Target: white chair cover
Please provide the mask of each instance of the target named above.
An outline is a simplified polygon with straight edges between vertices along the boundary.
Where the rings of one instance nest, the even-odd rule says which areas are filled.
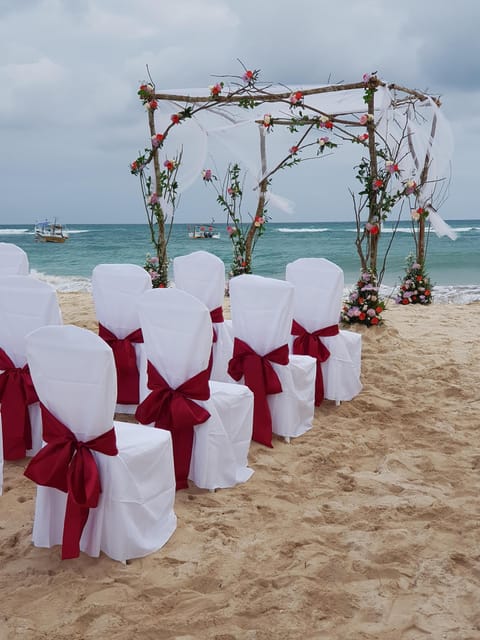
[[[90,512],[80,540],[80,549],[91,556],[98,557],[101,551],[118,561],[144,556],[161,548],[176,529],[176,517],[174,512],[175,486],[171,440],[169,432],[157,430],[147,430],[135,424],[113,421],[116,397],[116,373],[112,351],[108,345],[93,332],[71,325],[59,327],[44,327],[30,334],[27,339],[27,355],[32,377],[40,400],[51,413],[74,433],[78,440],[87,441],[104,433],[114,425],[119,455],[111,456],[93,452],[101,477],[101,492],[98,506]],[[66,503],[66,493],[53,488],[38,485],[33,533],[34,546],[49,547],[61,544]]]
[[[223,307],[225,292],[225,266],[222,260],[213,254],[205,251],[196,251],[187,255],[175,257],[173,261],[173,269],[175,286],[191,294],[203,302],[210,312]],[[223,322],[212,322],[217,338],[213,345],[213,362],[211,376],[212,380],[228,382],[234,382],[227,372],[228,364],[233,352],[233,339],[231,323],[228,319]]]
[[[230,298],[233,332],[235,337],[245,342],[258,354],[262,356],[288,343],[292,324],[294,287],[290,283],[272,278],[246,274],[230,279]],[[300,436],[311,428],[314,412],[315,360],[308,356],[290,355],[288,365],[271,364],[281,381],[282,393],[267,396],[272,418],[272,433],[288,438]]]
[[[146,291],[152,288],[151,278],[143,267],[135,264],[99,264],[92,271],[92,292],[97,320],[118,338],[122,339],[129,335],[140,327],[137,305],[139,297]],[[135,342],[134,347],[136,354],[137,366],[141,379],[138,387],[145,386],[145,379],[146,363],[143,344]],[[116,412],[134,414],[137,404],[116,404]]]
[[[46,325],[62,325],[62,318],[55,290],[48,284],[26,275],[0,276],[0,348],[4,350],[16,367],[23,368],[27,362],[25,338],[32,331]],[[40,410],[38,402],[29,405],[29,412],[32,431],[32,449],[27,450],[27,456],[33,455],[42,447],[42,436]]]
[[[139,313],[147,359],[173,390],[208,367],[210,357],[213,333],[209,311],[201,301],[186,292],[176,288],[148,290],[139,300]],[[205,401],[195,400],[210,413],[210,419],[194,428],[194,438],[189,478],[197,487],[211,490],[233,486],[238,483],[247,481],[253,472],[247,465],[248,452],[252,433],[253,395],[245,386],[238,390],[237,385],[210,381],[210,398]],[[141,400],[148,396],[149,391],[146,387],[141,394]]]
[[[0,242],[0,276],[7,275],[29,275],[29,262],[28,257],[25,251],[16,245],[11,243],[6,243]]]
[[[297,322],[310,332],[338,324],[339,320],[344,292],[344,271],[337,265],[323,258],[302,258],[288,264],[286,268],[286,280],[295,286],[294,307],[294,317]],[[325,398],[337,402],[348,401],[360,393],[362,386],[360,379],[362,335],[352,331],[340,330],[339,334],[321,339],[330,352],[330,357],[322,365]]]

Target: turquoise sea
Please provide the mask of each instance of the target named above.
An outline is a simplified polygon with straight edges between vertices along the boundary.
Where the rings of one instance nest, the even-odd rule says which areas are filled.
[[[143,265],[147,252],[152,252],[147,224],[97,225],[69,224],[70,239],[64,244],[39,243],[34,240],[33,225],[0,225],[0,242],[12,242],[23,248],[28,254],[31,270],[36,276],[49,282],[59,291],[89,290],[91,272],[96,264],[129,262]],[[355,224],[351,222],[298,222],[294,223],[268,223],[265,234],[259,239],[255,251],[253,265],[254,273],[283,279],[286,263],[301,257],[324,256],[344,269],[346,289],[358,278],[359,262],[355,247]],[[445,237],[438,238],[433,231],[429,234],[427,260],[427,269],[434,285],[434,301],[466,303],[480,299],[480,220],[457,220],[448,222],[458,235],[455,241]],[[200,249],[208,250],[222,258],[228,272],[231,256],[231,243],[225,225],[215,224],[221,238],[197,240],[188,239],[188,224],[177,224],[173,226],[168,248],[169,259]],[[393,241],[388,258],[383,284],[387,293],[397,285],[404,272],[406,255],[414,252],[414,243],[410,223],[401,223]],[[382,234],[380,256],[383,249],[392,238],[392,230],[386,225]]]

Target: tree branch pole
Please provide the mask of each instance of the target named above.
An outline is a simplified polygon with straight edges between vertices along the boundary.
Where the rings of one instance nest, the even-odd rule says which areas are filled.
[[[168,279],[168,261],[166,244],[164,240],[165,234],[165,216],[159,202],[160,215],[156,215],[157,231],[156,235],[153,227],[154,223],[152,219],[151,226],[151,231],[152,235],[155,239],[155,246],[162,277],[166,283]],[[159,149],[156,147],[152,149],[152,157],[154,166],[155,184],[155,191],[159,199],[163,195],[162,190],[161,171],[159,157]],[[150,109],[148,112],[148,119],[151,139],[156,134],[154,110]]]
[[[427,180],[429,171],[430,159],[430,152],[436,132],[437,118],[435,113],[432,120],[429,145],[426,154],[424,164],[420,178],[420,188],[423,188]],[[425,256],[425,216],[421,215],[419,219],[419,230],[417,250],[417,262],[423,266],[424,266]],[[425,202],[421,204],[425,206]]]
[[[372,224],[378,224],[378,234],[369,234],[368,243],[369,247],[368,254],[369,265],[367,265],[376,277],[377,269],[377,265],[378,243],[381,232],[381,216],[379,215],[378,194],[373,188],[374,181],[377,179],[378,171],[377,156],[375,134],[374,110],[375,108],[374,91],[371,91],[368,100],[368,113],[369,117],[367,122],[368,142],[370,165],[370,172],[371,184],[368,195],[369,205],[369,222]]]

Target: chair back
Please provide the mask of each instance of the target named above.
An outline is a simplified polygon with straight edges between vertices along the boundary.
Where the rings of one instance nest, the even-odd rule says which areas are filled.
[[[112,427],[116,400],[116,373],[112,351],[108,345],[92,331],[71,325],[41,327],[26,337],[26,353],[32,379],[40,401],[52,414],[72,431],[79,440],[87,441],[107,431]]]
[[[173,270],[175,286],[187,292],[196,297],[204,303],[210,311],[223,305],[225,293],[225,266],[222,260],[213,254],[206,251],[196,251],[192,253],[174,258],[173,263]]]
[[[62,325],[62,318],[55,290],[48,284],[30,276],[22,275],[12,275],[8,276],[0,276],[0,348],[4,349],[7,354],[18,368],[26,365],[25,336],[32,331],[46,325]]]
[[[92,292],[97,320],[114,334],[117,338],[122,339],[140,327],[138,313],[137,304],[141,295],[152,288],[151,278],[143,267],[135,264],[99,264],[92,271]]]
[[[25,251],[16,245],[11,243],[6,243],[0,242],[0,275],[29,275],[29,264],[28,257]]]
[[[172,388],[176,388],[198,373],[206,369],[209,363],[213,335],[210,314],[207,308],[200,300],[186,292],[176,288],[167,288],[148,291],[141,296],[138,303],[140,322],[144,339],[144,345],[147,358]]]
[[[234,336],[245,342],[259,355],[264,355],[288,342],[292,326],[294,287],[288,282],[272,278],[248,274],[244,274],[231,279],[229,288],[233,331]]]
[[[339,323],[344,287],[344,276],[343,271],[339,266],[324,258],[300,258],[288,264],[286,268],[286,280],[294,285],[295,289],[294,300],[294,319],[310,332]]]

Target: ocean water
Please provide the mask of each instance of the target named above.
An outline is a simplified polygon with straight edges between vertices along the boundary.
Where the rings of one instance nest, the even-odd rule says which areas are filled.
[[[49,282],[59,291],[90,291],[91,270],[99,263],[135,263],[143,266],[147,252],[153,252],[147,224],[117,225],[69,225],[70,239],[64,244],[43,243],[34,241],[33,225],[0,225],[0,242],[11,242],[23,248],[28,255],[31,269],[36,276]],[[261,275],[283,278],[287,263],[301,257],[324,257],[336,263],[344,269],[346,290],[357,280],[359,272],[359,262],[355,247],[355,224],[351,222],[302,222],[296,223],[268,223],[265,234],[258,240],[254,253],[253,272]],[[428,236],[427,270],[433,283],[434,302],[466,303],[480,300],[480,220],[457,220],[448,222],[458,235],[455,242],[446,237],[439,238],[432,232]],[[215,224],[220,233],[220,239],[193,240],[188,238],[188,224],[175,224],[173,228],[168,247],[169,259],[200,249],[211,251],[223,260],[228,271],[231,258],[231,242],[224,225]],[[406,257],[415,250],[410,223],[401,223],[393,242],[388,256],[383,284],[383,293],[388,296],[398,284],[404,272]],[[382,234],[379,255],[383,255],[384,249],[392,237],[392,230],[386,225]]]

